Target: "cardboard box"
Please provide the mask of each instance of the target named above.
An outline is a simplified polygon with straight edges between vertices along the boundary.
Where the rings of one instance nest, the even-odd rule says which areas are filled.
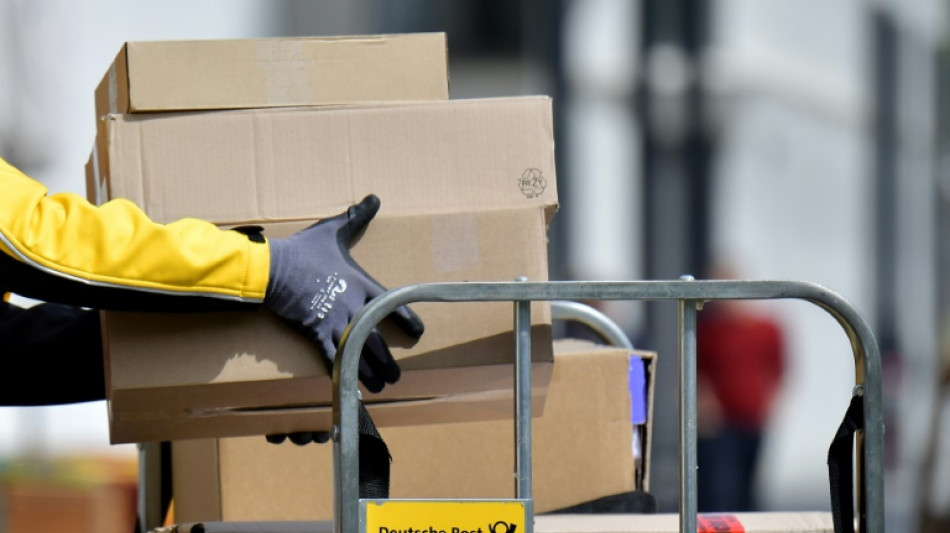
[[[107,114],[143,113],[173,111],[255,108],[448,99],[447,45],[445,33],[323,37],[293,37],[229,40],[159,41],[128,42],[124,44],[98,86],[95,93],[97,118]]]
[[[649,451],[650,423],[635,427],[631,422],[632,404],[639,403],[652,415],[654,354],[594,345],[577,341],[555,341],[556,358],[542,416],[533,419],[533,484],[535,511],[540,513],[639,488],[648,489],[649,473],[638,475],[632,451],[633,431],[638,431]],[[317,520],[332,518],[332,447],[328,445],[270,445],[261,437],[173,442],[172,463],[176,522],[210,521]],[[505,419],[480,422],[379,428],[392,456],[391,498],[511,498],[514,493],[513,401],[510,389],[499,407],[508,410]],[[629,377],[634,363],[645,367],[647,380],[639,401],[631,400]],[[649,455],[645,456],[642,465],[649,465]]]
[[[225,40],[163,41],[126,42],[95,89],[95,107],[98,139],[106,135],[103,117],[112,114],[357,104],[441,100],[449,99],[446,35],[442,33],[318,37],[295,37]],[[101,144],[95,155],[102,173],[108,173],[108,159]]]
[[[133,442],[273,433],[329,428],[332,385],[320,354],[308,340],[288,328],[266,309],[255,313],[206,313],[192,315],[103,312],[111,438],[112,442]],[[506,303],[420,303],[412,306],[427,326],[423,338],[415,344],[384,323],[382,331],[403,371],[400,381],[377,394],[366,394],[365,402],[384,402],[386,406],[372,411],[379,426],[461,419],[489,419],[505,415],[508,405],[496,406],[491,391],[506,391],[512,384],[513,337],[513,305]],[[375,220],[352,250],[354,258],[386,286],[395,287],[421,281],[458,281],[466,279],[511,279],[523,272],[536,279],[546,277],[546,257],[540,245],[545,235],[543,215],[536,210],[498,210],[473,213],[383,217]],[[536,384],[540,395],[550,373],[551,342],[550,315],[547,306],[533,305],[532,338]],[[473,233],[465,242],[477,250],[480,260],[446,269],[436,233],[457,223],[461,217]],[[306,223],[268,224],[266,232],[275,235],[288,234]]]
[[[105,133],[96,140],[105,159],[98,160],[99,189],[109,198],[126,198],[141,206],[158,223],[196,216],[221,224],[313,219],[337,214],[372,192],[382,199],[381,215],[471,212],[479,210],[537,208],[549,219],[557,209],[553,130],[550,98],[535,96],[332,108],[304,108],[137,115],[109,115],[104,118]]]
[[[530,97],[326,109],[308,108],[149,115],[109,115],[102,143],[110,169],[91,189],[107,196],[129,198],[159,223],[195,216],[222,225],[255,223],[264,225],[268,236],[288,235],[321,217],[337,214],[372,191],[382,199],[382,210],[353,250],[354,258],[387,287],[430,281],[509,281],[522,274],[537,281],[547,279],[546,227],[557,206],[550,101],[544,97]],[[111,436],[113,443],[243,435],[321,429],[329,426],[330,380],[315,348],[264,311],[257,314],[197,315],[182,316],[103,313]],[[390,331],[382,331],[404,371],[400,383],[366,399],[387,404],[376,417],[378,426],[467,418],[482,419],[499,417],[493,396],[510,387],[513,343],[510,303],[414,305],[428,328],[422,340],[413,346]],[[548,306],[535,303],[532,326],[536,383],[542,392],[552,362]]]

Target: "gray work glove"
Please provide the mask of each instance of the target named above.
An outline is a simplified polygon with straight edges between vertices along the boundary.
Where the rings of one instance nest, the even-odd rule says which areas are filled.
[[[329,432],[323,431],[317,431],[315,432],[296,432],[288,434],[276,434],[266,435],[266,440],[272,444],[281,444],[288,439],[293,443],[299,446],[303,446],[312,442],[314,443],[321,444],[328,442],[331,436]]]
[[[379,209],[380,201],[375,195],[370,195],[340,215],[319,222],[287,238],[269,240],[271,255],[270,275],[264,302],[277,315],[317,344],[323,352],[331,372],[338,344],[347,325],[361,308],[386,290],[358,265],[348,253],[351,242],[373,218]],[[401,371],[379,333],[374,330],[364,345],[359,366],[359,379],[370,392],[380,392],[386,383],[396,383]],[[423,322],[410,310],[403,305],[389,317],[412,338],[419,338],[424,330]]]

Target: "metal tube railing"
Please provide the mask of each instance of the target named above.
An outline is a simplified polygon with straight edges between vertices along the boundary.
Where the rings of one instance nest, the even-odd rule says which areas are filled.
[[[681,356],[695,361],[695,305],[707,300],[796,299],[808,301],[822,308],[836,319],[845,331],[851,343],[855,364],[855,385],[864,396],[865,431],[857,440],[859,451],[856,457],[859,484],[858,513],[869,532],[882,533],[884,528],[882,379],[880,354],[872,330],[854,306],[833,291],[813,283],[792,281],[697,281],[685,279],[676,281],[544,282],[437,283],[413,285],[391,290],[372,301],[357,314],[344,335],[333,375],[334,387],[333,421],[334,425],[335,527],[337,533],[359,533],[358,457],[357,453],[358,363],[361,348],[374,327],[399,306],[419,302],[507,301],[518,302],[565,300],[634,300],[657,301],[676,300],[682,302],[681,336],[692,336],[692,340],[681,341]],[[691,467],[683,469],[681,483],[680,512],[693,527],[686,531],[695,531],[696,500],[684,493],[694,491],[696,471]],[[693,410],[681,419],[681,435],[689,435],[688,424]],[[681,399],[685,404],[686,391],[681,391]],[[695,445],[695,435],[689,439]]]
[[[550,305],[552,320],[567,320],[579,323],[589,328],[603,341],[608,344],[625,348],[631,350],[635,348],[627,335],[617,324],[604,314],[588,305],[578,302],[562,300],[553,300]]]

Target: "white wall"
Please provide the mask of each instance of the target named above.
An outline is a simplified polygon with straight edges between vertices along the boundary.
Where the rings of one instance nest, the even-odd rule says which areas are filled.
[[[819,283],[843,295],[872,320],[873,281],[871,277],[872,181],[869,147],[869,3],[858,0],[831,2],[820,0],[723,0],[712,3],[713,46],[705,63],[718,96],[718,158],[714,166],[713,252],[733,256],[746,278],[799,280]],[[630,203],[640,179],[635,149],[637,126],[624,120],[622,102],[631,96],[630,66],[636,61],[628,55],[636,42],[636,17],[629,14],[630,3],[600,0],[572,2],[567,36],[568,75],[575,91],[571,106],[572,132],[568,132],[577,193],[562,202],[576,202],[575,211],[586,214],[571,230],[573,247],[584,252],[573,259],[577,271],[588,276],[621,277],[640,274],[634,260],[641,245],[636,237],[643,222],[627,205],[616,205],[618,196]],[[789,371],[764,454],[760,493],[769,509],[829,509],[826,450],[848,403],[854,379],[854,365],[849,342],[840,326],[820,308],[803,302],[766,302],[759,305],[784,323],[789,344]],[[619,191],[616,196],[595,193],[602,190]]]
[[[770,1],[732,0],[719,2],[715,30],[715,59],[727,99],[716,172],[714,250],[738,256],[748,278],[807,280],[826,286],[850,300],[870,321],[873,301],[870,237],[874,229],[871,209],[873,181],[869,157],[868,83],[871,79],[866,28],[869,20],[864,1],[824,2],[820,0]],[[848,404],[854,380],[854,364],[848,339],[835,321],[816,306],[804,303],[771,302],[767,305],[786,327],[789,367],[780,402],[763,455],[759,491],[769,509],[828,509],[827,448]]]

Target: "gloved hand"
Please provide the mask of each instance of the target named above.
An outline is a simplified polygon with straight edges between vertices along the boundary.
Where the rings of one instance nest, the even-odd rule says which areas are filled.
[[[340,215],[319,222],[287,238],[269,240],[271,255],[270,275],[264,302],[278,316],[316,343],[323,352],[331,372],[339,341],[346,326],[365,304],[386,290],[350,258],[349,247],[353,239],[372,219],[379,209],[380,201],[375,195],[370,195]],[[370,392],[380,392],[386,383],[396,383],[401,372],[380,334],[374,330],[364,345],[359,366],[359,379]],[[425,326],[416,314],[403,305],[390,316],[401,329],[414,338],[420,338]]]
[[[303,446],[312,442],[319,444],[325,443],[329,441],[331,436],[329,432],[322,431],[316,432],[298,432],[287,434],[276,434],[266,435],[266,440],[272,444],[281,444],[289,438],[290,441],[299,446]]]

